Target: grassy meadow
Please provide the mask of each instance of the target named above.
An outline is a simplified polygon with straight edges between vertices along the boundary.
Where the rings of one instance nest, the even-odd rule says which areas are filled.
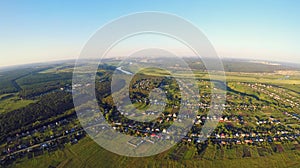
[[[98,146],[95,142],[88,138],[85,138],[77,144],[73,145],[69,145],[63,150],[56,151],[51,153],[46,153],[40,156],[35,157],[31,159],[26,158],[18,161],[11,167],[28,168],[36,167],[34,168],[55,167],[59,168],[68,167],[78,168],[89,167],[130,167],[134,166],[135,167],[224,167],[265,167],[263,168],[287,167],[296,168],[300,166],[300,151],[288,151],[281,153],[270,153],[265,156],[259,156],[259,147],[245,146],[239,146],[230,150],[226,149],[218,149],[214,146],[209,146],[202,155],[201,157],[195,157],[193,148],[189,146],[185,146],[182,150],[174,148],[155,156],[143,158],[132,158],[120,156],[110,152]],[[171,159],[169,153],[176,153],[184,152],[178,160]],[[251,157],[243,157],[245,150],[249,150]]]

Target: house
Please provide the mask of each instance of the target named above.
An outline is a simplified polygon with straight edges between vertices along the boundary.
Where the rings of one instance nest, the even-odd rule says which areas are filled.
[[[250,138],[249,140],[245,140],[245,143],[252,144],[253,142]]]

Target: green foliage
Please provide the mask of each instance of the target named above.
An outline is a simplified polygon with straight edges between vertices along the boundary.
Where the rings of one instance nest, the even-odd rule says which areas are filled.
[[[0,120],[1,142],[7,137],[14,134],[16,132],[24,131],[32,128],[34,123],[37,121],[44,121],[51,118],[55,118],[57,116],[74,107],[72,100],[72,96],[70,93],[60,92],[56,92],[58,93],[53,93],[45,96],[39,101],[23,108],[12,111],[8,113],[4,113],[0,115]]]

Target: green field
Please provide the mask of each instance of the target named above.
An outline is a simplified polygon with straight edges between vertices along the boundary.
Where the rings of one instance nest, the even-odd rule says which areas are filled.
[[[213,146],[207,148],[203,157],[204,158],[192,158],[193,149],[185,151],[184,157],[179,160],[175,160],[168,158],[169,151],[152,157],[140,158],[134,158],[124,157],[107,151],[98,146],[97,144],[88,138],[85,139],[74,145],[68,145],[64,150],[38,156],[32,159],[23,159],[12,165],[13,167],[28,168],[34,167],[38,168],[42,168],[51,166],[60,168],[67,167],[79,168],[88,167],[133,167],[131,166],[138,167],[246,167],[261,167],[265,168],[282,167],[287,167],[296,168],[300,166],[299,160],[300,158],[300,151],[290,151],[283,153],[276,153],[266,156],[259,156],[256,148],[246,147],[252,149],[250,150],[252,157],[243,158],[239,153],[243,153],[244,147],[229,150],[225,149],[223,154]]]
[[[18,97],[14,95],[7,94],[5,95],[1,95],[0,98],[0,113],[9,112],[26,106],[30,104],[35,102],[36,101],[32,100],[21,99]]]

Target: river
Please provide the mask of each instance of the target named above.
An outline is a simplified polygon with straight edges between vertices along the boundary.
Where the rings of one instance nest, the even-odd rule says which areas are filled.
[[[116,69],[128,75],[132,75],[134,74],[130,72],[122,69],[122,67],[120,67],[116,68]]]

